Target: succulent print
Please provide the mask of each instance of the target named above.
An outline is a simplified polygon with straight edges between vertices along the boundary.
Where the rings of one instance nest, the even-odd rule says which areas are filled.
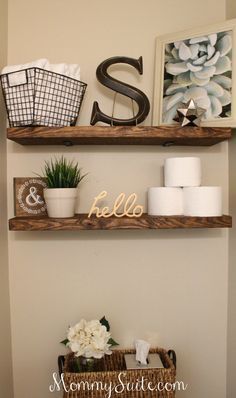
[[[231,108],[232,66],[232,33],[227,31],[184,40],[166,44],[165,49],[165,66],[164,77],[163,100],[163,115],[162,119],[164,123],[171,123],[176,115],[176,111],[182,102],[187,102],[192,98],[198,106],[207,109],[203,119],[209,119],[226,117],[230,116]]]

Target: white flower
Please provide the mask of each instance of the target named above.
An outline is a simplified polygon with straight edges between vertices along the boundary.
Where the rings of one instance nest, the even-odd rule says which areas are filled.
[[[88,322],[83,319],[81,321],[72,327],[69,328],[67,335],[68,342],[67,345],[76,356],[84,356],[87,358],[102,358],[105,354],[109,354],[113,353],[110,350],[111,344],[108,343],[112,335],[107,331],[106,327],[101,324],[98,320],[92,320]]]

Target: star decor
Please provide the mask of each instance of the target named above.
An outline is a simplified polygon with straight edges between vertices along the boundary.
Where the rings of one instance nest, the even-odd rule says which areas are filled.
[[[177,111],[178,116],[175,117],[174,120],[180,123],[182,127],[189,125],[192,126],[199,126],[202,118],[206,111],[204,108],[198,107],[194,100],[190,99],[187,103],[182,103],[182,105]]]

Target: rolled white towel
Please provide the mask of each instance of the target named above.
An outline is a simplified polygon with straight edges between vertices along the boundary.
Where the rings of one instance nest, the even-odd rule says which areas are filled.
[[[65,74],[67,67],[68,66],[64,63],[59,63],[61,64],[50,64],[49,66],[49,70],[52,72],[60,74]]]
[[[80,66],[76,64],[68,64],[63,63],[59,64],[50,64],[50,71],[57,73],[73,78],[77,80],[80,80]]]
[[[33,67],[37,67],[43,69],[48,69],[49,65],[49,61],[46,59],[40,59],[30,63],[22,64],[17,65],[7,66],[2,69],[1,74],[5,74],[14,72],[26,69]]]
[[[49,65],[49,61],[46,59],[40,59],[30,63],[8,66],[4,67],[2,71],[2,74],[9,74],[9,85],[12,87],[23,84],[27,84],[27,76],[25,70],[26,69],[35,67],[43,69],[47,69]]]
[[[35,67],[43,69],[67,76],[73,78],[77,80],[80,80],[80,66],[77,64],[70,64],[62,63],[54,64],[50,64],[48,60],[46,59],[40,59],[29,63],[9,66],[4,67],[1,72],[1,74],[5,74],[24,70],[30,68]],[[19,75],[19,81],[18,85],[22,83],[22,75]],[[14,76],[14,80],[17,85],[17,76]]]
[[[68,67],[68,76],[78,80],[80,80],[80,66],[77,64],[69,64]]]

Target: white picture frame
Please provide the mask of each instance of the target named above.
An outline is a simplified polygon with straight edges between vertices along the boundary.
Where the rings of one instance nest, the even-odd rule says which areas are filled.
[[[177,124],[171,116],[177,111],[173,107],[178,108],[177,102],[187,102],[189,97],[193,98],[197,104],[207,110],[205,120],[201,121],[201,127],[236,127],[236,19],[234,19],[208,26],[160,36],[156,38],[156,49],[155,72],[153,107],[153,126]],[[191,60],[187,67],[183,65],[176,66],[177,63],[187,63],[190,49],[192,58],[196,65]],[[193,57],[195,49],[198,48],[198,54]],[[201,42],[199,40],[204,37],[209,39]],[[205,77],[211,74],[215,67],[215,71],[212,76]],[[219,101],[222,107],[222,111],[219,115],[220,108]],[[203,65],[196,64],[205,60]],[[229,50],[230,44],[230,39],[232,44],[231,50]],[[231,68],[229,71],[229,60],[231,64]],[[179,59],[180,55],[185,59]],[[201,75],[202,81],[198,80]],[[167,73],[171,71],[174,75]],[[201,85],[195,83],[200,81]],[[181,91],[184,96],[181,98]],[[180,54],[180,45],[182,52]],[[227,104],[230,98],[231,102]],[[193,44],[199,45],[194,47]],[[203,50],[207,47],[207,51]],[[200,66],[202,67],[200,74]],[[202,84],[204,80],[206,84]],[[178,93],[175,97],[172,96]],[[179,47],[177,50],[175,46]],[[176,65],[169,65],[172,63]],[[199,72],[192,72],[196,70]]]

